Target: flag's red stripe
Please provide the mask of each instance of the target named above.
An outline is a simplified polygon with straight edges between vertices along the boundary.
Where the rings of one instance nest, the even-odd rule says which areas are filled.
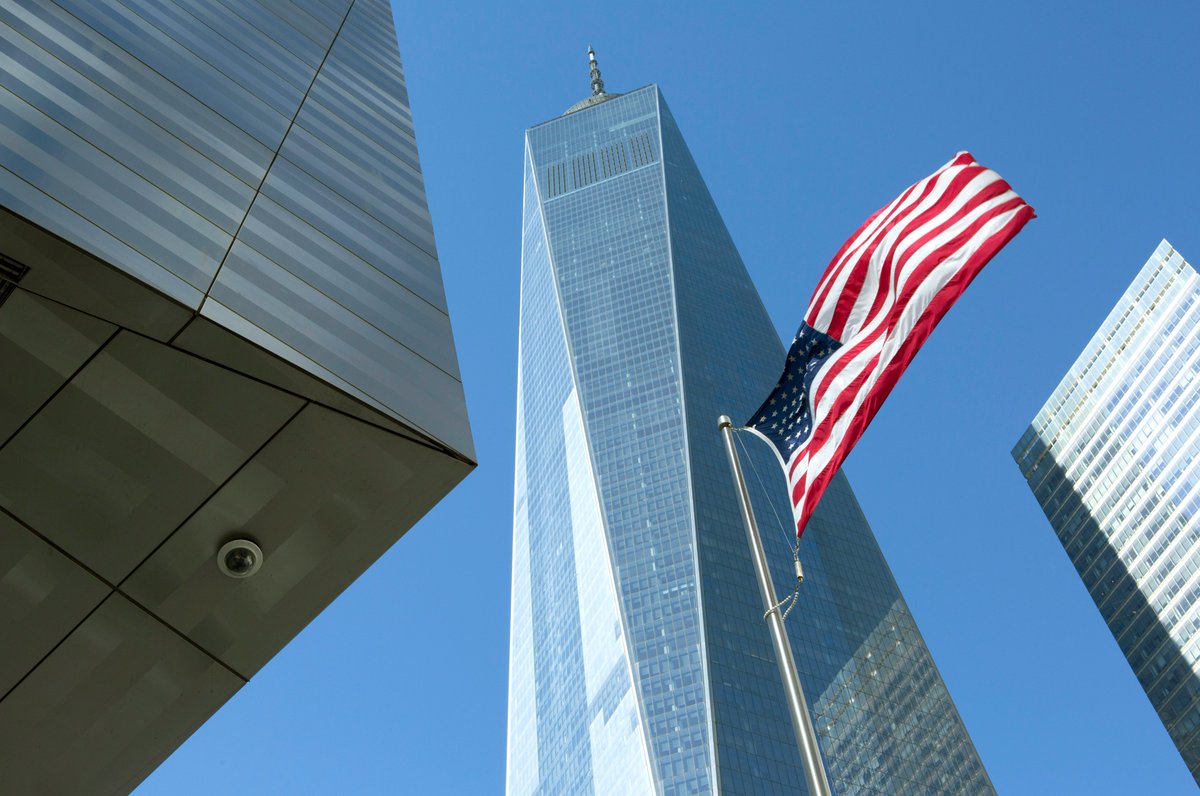
[[[857,356],[881,338],[892,334],[899,319],[931,273],[950,255],[962,248],[985,225],[1023,201],[1014,194],[1013,199],[986,212],[940,247],[926,254],[920,262],[909,267],[911,258],[928,242],[946,234],[947,230],[983,204],[1011,190],[1005,181],[998,179],[980,189],[956,213],[937,226],[928,230],[907,249],[898,266],[898,273],[910,271],[905,288],[890,308],[887,319],[867,335],[852,338],[855,343],[840,352],[823,372],[815,395],[810,399],[814,409],[821,406],[836,377],[853,364],[858,372],[849,385],[843,386],[829,409],[823,412],[804,448],[811,452],[819,451],[843,412],[852,403],[862,384],[878,363],[878,353],[865,363],[853,363]],[[928,214],[924,213],[916,228],[940,212],[931,207]],[[788,473],[793,473],[802,459],[794,459]],[[887,291],[881,289],[880,295],[894,294],[889,284]],[[902,237],[895,246],[906,240]],[[863,323],[868,325],[873,317]]]
[[[946,241],[915,266],[914,275],[889,312],[888,322],[880,325],[874,334],[867,336],[856,348],[861,349],[893,333],[898,320],[931,273],[950,255],[959,250],[986,225],[1024,201],[1014,195],[1013,199],[982,215],[958,235]],[[809,450],[820,449],[832,431],[833,426],[853,400],[857,392],[854,388],[878,361],[878,357],[873,357],[851,384],[835,397],[833,403],[816,424],[808,441]],[[969,282],[963,283],[958,293],[952,293],[951,288],[964,272],[970,272],[972,278],[987,261],[975,263],[978,251],[969,257],[955,274],[934,296],[930,303],[936,302],[949,294],[949,302],[956,300]],[[850,363],[848,358],[832,364],[841,366],[838,371],[825,378],[813,399],[813,407],[823,404],[824,396],[831,387],[835,376]],[[936,239],[936,235],[929,235],[928,240]],[[885,368],[896,362],[895,358]],[[920,247],[914,245],[912,252]],[[921,246],[929,241],[922,240]],[[937,234],[945,234],[943,229]],[[912,339],[912,331],[907,339]]]
[[[829,366],[829,372],[821,374],[820,382],[812,399],[813,406],[819,405],[838,374],[851,364],[854,355],[875,342],[881,336],[891,334],[896,322],[931,272],[951,254],[959,249],[984,225],[1010,208],[1003,204],[983,214],[970,226],[939,248],[927,254],[921,263],[910,265],[911,258],[927,243],[946,234],[947,230],[983,204],[1010,190],[1006,183],[999,180],[985,187],[965,203],[960,213],[946,219],[939,225],[929,230],[907,248],[896,270],[897,276],[910,271],[905,288],[898,297],[892,289],[880,290],[876,314],[889,294],[896,298],[888,310],[888,322],[882,323],[869,333],[860,337],[848,354],[840,354]],[[861,329],[876,319],[874,313],[862,324]],[[937,215],[932,213],[922,223]],[[1023,201],[1014,195],[1014,202]]]
[[[881,213],[893,213],[903,208],[906,198],[922,184],[931,185],[946,171],[950,168],[975,164],[975,158],[968,152],[959,152],[954,159],[928,177],[911,185],[896,199],[871,215],[842,246],[831,260],[818,284],[810,301],[806,318],[814,315],[823,305],[831,284],[836,281],[836,275],[840,273],[844,265],[841,261],[846,252],[862,244],[864,233]],[[805,321],[812,325],[812,320]]]
[[[856,256],[859,247],[874,239],[880,230],[874,230],[868,235],[863,234],[882,213],[890,213],[881,223],[881,227],[885,225],[890,229],[897,212],[907,213],[913,206],[905,206],[904,202],[922,183],[926,183],[926,193],[937,177],[941,175],[942,169],[923,181],[919,181],[908,188],[900,197],[871,216],[841,248],[831,261],[814,294],[805,317],[810,326],[817,328],[816,321],[827,300],[830,291],[843,271],[861,260],[859,256],[846,257],[847,252],[854,248]],[[920,204],[918,199],[913,205]],[[823,328],[818,330],[828,333]]]
[[[858,245],[863,234],[876,220],[883,213],[889,209],[887,205],[871,215],[841,247],[834,255],[818,283],[810,300],[804,321],[812,325],[811,317],[824,302],[835,280],[836,275],[841,272],[842,259],[852,247]],[[908,190],[914,189],[915,185]]]
[[[971,266],[957,272],[926,310],[891,362],[871,388],[858,413],[846,430],[833,457],[817,474],[801,473],[798,477],[801,484],[811,477],[806,494],[799,494],[793,489],[793,509],[797,506],[802,498],[806,500],[803,514],[797,520],[797,536],[801,534],[816,505],[828,484],[862,434],[904,371],[945,314],[987,262],[1034,217],[1034,210],[1027,205],[1013,216],[1007,225],[986,240],[971,258]]]
[[[879,246],[884,243],[887,237],[897,226],[909,224],[909,218],[932,193],[936,187],[937,179],[929,179],[915,201],[896,214],[877,230],[870,240],[859,253],[841,290],[825,333],[838,340],[844,340],[845,324],[860,294]],[[941,178],[942,174],[938,173],[937,178]],[[898,238],[903,240],[903,234]]]
[[[833,455],[819,473],[803,472],[797,474],[792,494],[794,509],[803,499],[805,503],[802,515],[797,520],[797,535],[801,534],[825,489],[888,395],[917,352],[949,309],[992,257],[1034,217],[1033,209],[1024,204],[1004,226],[988,237],[967,258],[964,264],[936,294],[894,356],[868,390],[867,394],[839,441]],[[807,444],[808,455],[796,457],[795,462],[811,461],[813,451],[822,448],[824,440],[815,440],[817,428]],[[998,212],[985,215],[987,222],[1025,202],[1014,196],[1013,202],[1006,202]],[[940,261],[957,249],[949,243],[938,249]],[[837,419],[836,410],[827,417]]]
[[[872,224],[880,214],[887,213],[907,212],[920,203],[943,174],[951,168],[966,166],[977,165],[973,156],[968,152],[961,152],[950,162],[929,176],[911,185],[896,199],[876,212],[845,242],[832,259],[818,285],[810,302],[806,317],[813,317],[823,306],[832,284],[848,264],[841,260],[846,252],[863,244],[866,239],[863,234]],[[924,186],[922,197],[908,205],[904,203],[916,189]],[[881,230],[873,230],[869,237],[873,238]],[[891,222],[892,218],[887,218],[883,223]]]
[[[962,152],[932,175],[916,183],[866,221],[837,251],[815,289],[804,317],[811,326],[844,343],[820,374],[811,400],[814,425],[804,445],[792,453],[787,468],[798,535],[802,532],[827,486],[931,331],[988,261],[1033,217],[1033,212],[998,176],[976,163],[970,153]],[[917,317],[901,326],[908,311]],[[976,186],[984,174],[990,183]],[[849,383],[835,385],[840,378]]]
[[[879,242],[929,195],[942,171],[909,187],[899,199],[879,212],[890,209],[889,215],[868,236],[862,237],[861,232],[870,224],[870,220],[851,241],[855,244],[853,254],[840,264],[836,257],[827,269],[825,282],[820,300],[814,298],[806,315],[806,323],[840,341],[840,328],[836,334],[829,328],[820,328],[819,317],[826,306],[829,294],[844,271],[858,269],[863,274]],[[854,276],[853,272],[847,279],[847,285],[840,290],[838,301],[849,295],[852,302],[861,288],[862,280],[860,275],[857,286],[853,286]],[[905,200],[923,184],[921,195],[908,205],[904,205]]]
[[[964,151],[963,152],[959,152],[951,162],[952,166],[970,165],[976,162],[975,158],[968,152]]]
[[[888,297],[894,294],[895,288],[893,278],[897,281],[905,272],[908,261],[927,242],[954,224],[956,219],[968,215],[982,204],[1010,189],[1001,181],[996,181],[978,192],[965,203],[954,218],[929,231],[916,242],[907,248],[905,254],[893,269],[893,261],[897,250],[905,240],[901,239],[889,250],[880,270],[880,289],[876,291],[872,304],[861,323],[855,332],[868,326],[883,309]],[[924,218],[914,221],[913,228],[917,229],[936,215],[923,214]],[[972,179],[986,172],[981,166]],[[959,191],[954,198],[956,201],[963,191]],[[1002,188],[995,190],[1002,183]]]
[[[916,229],[948,208],[975,178],[986,171],[984,167],[976,165],[962,169],[944,184],[938,184],[945,175],[945,169],[928,179],[920,197],[889,223],[862,253],[862,258],[857,265],[859,278],[856,284],[848,281],[839,297],[837,306],[829,324],[828,334],[839,340],[853,335],[855,330],[846,331],[845,324],[859,296],[865,276],[869,271],[877,248],[897,227],[901,228],[890,243],[892,251],[908,238],[910,230]],[[936,197],[931,205],[922,209],[919,205],[932,195]]]
[[[802,471],[792,485],[792,504],[793,510],[797,506],[804,497],[805,493],[806,475],[806,471]]]

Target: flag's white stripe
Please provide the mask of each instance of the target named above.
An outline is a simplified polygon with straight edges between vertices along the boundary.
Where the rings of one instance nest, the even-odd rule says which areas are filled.
[[[936,178],[939,174],[935,174],[915,186],[905,195],[893,202],[894,207],[890,211],[880,214],[870,228],[859,235],[843,254],[837,264],[827,271],[828,279],[835,282],[821,301],[819,291],[824,289],[824,284],[820,285],[813,301],[821,304],[815,315],[811,306],[806,314],[805,318],[813,318],[811,325],[820,331],[825,332],[829,329],[839,300],[845,289],[846,283],[864,255],[864,250],[868,248],[886,225],[892,223],[896,216],[911,207],[921,194],[924,183]]]
[[[872,366],[872,362],[882,349],[883,342],[887,335],[886,331],[873,337],[850,338],[823,366],[814,380],[809,394],[814,432],[841,396],[862,373]]]
[[[859,267],[870,265],[880,253],[880,248],[906,234],[914,219],[942,198],[949,184],[965,166],[945,168],[915,185],[908,194],[904,203],[885,220],[885,224],[896,224],[890,229],[876,228],[871,235],[861,237],[843,259],[836,285],[826,296],[813,325],[821,331],[827,331],[836,314],[837,306],[849,278]],[[844,329],[840,338],[844,340],[849,336]],[[868,255],[867,249],[876,244],[875,250]],[[922,195],[931,182],[932,186],[927,194]],[[905,216],[896,221],[899,215]]]
[[[937,229],[957,214],[982,191],[999,179],[995,172],[983,171],[964,186],[937,215],[918,223],[915,217],[903,229],[897,228],[886,243],[877,248],[869,269],[877,281],[881,278],[883,266],[890,255],[893,265],[884,304],[868,317],[865,310],[847,321],[843,333],[843,339],[848,341],[861,334],[870,333],[878,318],[886,313],[914,272],[924,265],[923,257],[904,258],[909,249],[930,232]],[[935,239],[939,245],[951,237],[951,231],[938,232]],[[946,200],[948,195],[944,192],[932,198],[931,207]],[[983,211],[971,210],[971,220],[977,218]],[[980,207],[993,206],[990,201]],[[923,206],[919,212],[924,212],[927,208]]]
[[[828,457],[821,457],[837,448],[846,427],[854,416],[879,372],[879,366],[887,337],[882,335],[864,348],[860,355],[853,358],[848,366],[834,378],[820,406],[814,409],[813,436],[819,424],[823,426],[833,406],[846,395],[852,395],[851,403],[842,410],[823,444],[810,441],[808,448],[809,459],[808,466],[810,473],[820,473],[820,466]],[[852,381],[869,372],[873,374],[856,387],[852,387]]]
[[[872,222],[859,232],[846,247],[841,258],[830,266],[819,281],[813,299],[819,296],[826,284],[844,271],[847,264],[858,259],[858,253],[877,233],[879,229],[891,222],[894,217],[917,200],[926,185],[952,166],[953,159],[937,171],[911,186],[876,215]],[[827,299],[838,295],[838,291],[832,289],[827,295]],[[814,307],[810,306],[807,316]]]
[[[902,257],[929,230],[937,227],[953,216],[980,194],[1002,179],[996,172],[984,168],[959,189],[958,195],[937,215],[901,242],[898,247],[897,257]],[[939,238],[946,238],[948,233],[939,233]],[[1011,189],[1005,193],[1012,195]],[[988,202],[994,202],[994,198]]]
[[[930,231],[939,227],[947,221],[954,219],[951,225],[923,244],[921,249],[915,251],[898,267],[894,267],[890,287],[876,311],[862,328],[855,328],[845,336],[848,343],[884,332],[891,334],[895,332],[891,328],[895,322],[896,303],[904,299],[904,293],[912,287],[913,293],[907,300],[907,307],[918,306],[921,312],[933,299],[920,285],[911,285],[914,279],[928,280],[931,274],[919,275],[930,266],[930,260],[937,250],[1007,202],[1008,198],[1003,195],[987,200],[959,218],[953,218],[962,211],[961,205],[976,198],[972,195],[954,203],[952,207],[915,231],[911,237],[904,242],[904,248],[913,245]],[[897,253],[897,260],[904,255]],[[958,254],[964,250],[960,247]]]
[[[799,529],[801,519],[802,519],[809,490],[806,487],[801,493],[798,499],[792,502],[794,522]],[[801,462],[800,466],[795,470],[797,478],[788,478],[789,498],[794,492],[795,486],[799,477],[805,476],[808,471],[806,462]]]
[[[861,256],[863,248],[869,245],[881,228],[892,221],[894,217],[912,204],[921,193],[921,187],[930,180],[936,178],[938,172],[922,181],[893,201],[886,210],[878,214],[873,222],[855,238],[843,253],[842,257],[827,270],[814,293],[814,306],[810,306],[804,317],[812,317],[815,304],[820,301],[821,307],[812,325],[816,329],[823,331],[827,329],[846,281]],[[823,301],[819,297],[829,281],[837,283],[828,290]]]
[[[896,216],[913,207],[919,201],[920,205],[907,214],[893,229],[886,232],[885,237],[894,239],[902,235],[913,218],[941,199],[953,180],[963,169],[978,166],[974,164],[953,166],[948,163],[942,169],[917,183],[893,202],[890,210],[879,214],[869,228],[863,231],[847,249],[836,265],[828,269],[827,278],[836,280],[835,286],[827,293],[813,324],[814,328],[825,331],[832,319],[843,287],[864,253],[885,226],[893,222]],[[937,183],[927,196],[920,198],[930,182]],[[816,301],[827,279],[823,279],[813,297]],[[811,306],[805,317],[813,317]]]
[[[878,333],[883,326],[894,326],[895,305],[909,288],[913,279],[928,280],[933,273],[918,276],[930,263],[937,250],[960,235],[982,219],[995,213],[1015,196],[1010,191],[981,203],[924,244],[910,255],[902,268],[896,270],[892,287],[879,311],[865,328],[855,330],[854,337],[861,338]],[[937,228],[960,212],[965,199],[950,212],[944,213],[917,232],[906,244],[911,246],[931,229]],[[931,303],[933,296],[924,291],[921,285],[916,285],[904,309],[918,306],[921,313]],[[961,267],[961,257],[963,253],[973,251],[982,245],[982,241],[976,242],[979,236],[979,231],[970,239],[962,243],[943,263],[954,261]],[[981,229],[986,229],[986,223]]]
[[[798,532],[802,530],[836,466],[843,461],[877,407],[875,401],[885,398],[896,378],[907,366],[933,325],[966,288],[965,281],[979,270],[978,253],[986,246],[988,258],[1033,215],[1029,207],[992,171],[981,167],[968,153],[959,153],[939,170],[909,187],[874,216],[848,241],[822,276],[804,318],[816,330],[835,336],[842,344],[821,367],[808,395],[812,429],[809,439],[793,451],[786,464]],[[914,330],[923,320],[926,324],[914,339]]]
[[[894,271],[890,287],[881,303],[864,328],[848,329],[844,337],[845,345],[838,352],[847,352],[863,339],[879,333],[881,326],[892,324],[894,305],[916,273],[926,266],[929,255],[982,217],[1016,196],[1009,191],[982,203],[930,240],[905,263]],[[968,197],[960,196],[940,214],[914,231],[914,236],[905,242],[909,246],[931,229],[935,229],[961,211],[962,206],[979,191],[975,191]],[[834,389],[824,387],[824,383],[836,369],[831,366],[838,357],[836,353],[817,375],[809,395],[815,396],[824,391],[827,397]],[[970,184],[981,183],[980,190],[996,181],[976,179]],[[921,304],[921,312],[929,303],[933,296],[927,296]],[[910,303],[922,302],[918,293],[909,298]],[[992,176],[998,179],[994,172],[982,172],[980,178]],[[966,242],[960,251],[971,245]],[[879,266],[871,270],[878,272]]]
[[[967,187],[970,191],[965,190],[941,213],[903,242],[896,257],[901,257],[929,231],[942,225],[961,212],[968,203],[975,201],[978,195],[1002,179],[994,172],[984,170]],[[919,261],[923,263],[933,251],[955,237],[982,217],[1011,200],[1015,195],[1010,190],[978,204],[953,224],[924,245],[922,249],[914,252],[907,262]],[[902,291],[916,269],[904,268],[897,286],[898,291]],[[957,252],[963,252],[970,244],[963,244]]]
[[[864,283],[843,328],[842,340],[851,340],[881,312],[885,312],[893,299],[900,279],[913,270],[914,262],[901,263],[907,249],[928,232],[938,227],[1000,176],[986,170],[970,180],[938,215],[924,222],[918,222],[919,216],[947,199],[950,183],[935,190],[903,221],[884,234],[866,266]],[[884,266],[890,259],[893,264],[884,303],[871,312],[883,275]],[[945,171],[946,180],[952,181],[960,176],[962,168]],[[993,175],[994,179],[986,179],[987,174]]]
[[[810,440],[834,403],[850,386],[851,382],[871,365],[871,360],[881,351],[882,335],[856,351],[851,345],[840,348],[822,367],[817,376],[809,393],[810,409],[812,416],[812,432]],[[825,381],[829,381],[824,394],[819,402],[814,402],[813,398],[817,395],[818,381],[823,385]],[[840,371],[832,375],[834,366],[841,361],[845,362]],[[856,345],[862,341],[849,341]]]
[[[896,351],[908,336],[916,322],[953,276],[961,270],[965,259],[992,236],[1002,230],[1019,208],[1014,208],[983,225],[961,248],[932,270],[897,317],[890,319],[889,328],[852,359],[847,367],[835,377],[821,399],[812,409],[814,432],[853,381],[863,373],[875,353],[880,353],[879,362],[873,367],[874,372],[861,384],[862,388],[868,390],[882,371],[892,360]],[[913,259],[925,260],[943,240],[939,238],[929,242]],[[952,237],[977,218],[968,216],[948,230]],[[825,446],[839,438],[839,432],[835,431],[829,437]],[[812,395],[818,394],[815,381]],[[853,405],[856,411],[860,401],[856,401]],[[822,371],[827,372],[828,364]]]
[[[832,408],[833,404],[849,389],[850,382],[870,367],[870,372],[854,392],[850,404],[841,411],[823,445],[808,448],[808,475],[816,478],[838,452],[847,428],[860,411],[863,402],[884,370],[891,362],[923,312],[954,275],[961,271],[962,261],[981,244],[1007,224],[1016,209],[990,222],[975,235],[962,250],[934,269],[921,288],[921,299],[906,306],[894,330],[879,338],[860,356],[854,358],[858,366],[839,375],[821,403],[814,411],[814,431]],[[869,365],[871,359],[878,352],[878,358],[873,366]]]
[[[925,297],[926,285],[934,274],[951,263],[955,272],[963,269],[968,258],[1004,227],[996,227],[998,219],[1010,219],[1019,207],[998,213],[999,208],[1011,202],[1015,195],[1011,190],[984,202],[946,229],[946,235],[939,235],[913,254],[911,260],[927,261],[941,245],[956,237],[986,216],[992,216],[966,241],[934,270],[917,289],[905,309],[905,315],[915,305],[921,305],[918,314],[934,300],[932,295]],[[902,293],[916,274],[907,268],[898,286],[898,293]],[[911,326],[903,331],[906,337]]]
[[[957,251],[936,267],[922,284],[917,295],[904,307],[893,328],[868,349],[879,352],[879,358],[870,375],[855,393],[850,405],[841,412],[824,444],[816,448],[805,446],[808,459],[806,470],[809,482],[822,472],[840,448],[846,429],[857,415],[863,402],[886,367],[890,364],[924,312],[953,277],[962,270],[964,263],[992,237],[1002,232],[1022,208],[1018,206],[991,219]],[[836,399],[829,400],[835,390],[832,386],[819,406],[814,408],[814,433],[818,424],[817,416],[824,418]],[[840,373],[834,385],[848,386],[853,376],[843,379]],[[856,362],[865,358],[855,357]],[[800,475],[798,467],[796,477]]]

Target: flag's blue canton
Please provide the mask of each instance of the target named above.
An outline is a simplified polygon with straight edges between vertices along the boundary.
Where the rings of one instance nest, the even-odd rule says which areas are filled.
[[[842,345],[837,340],[813,328],[806,323],[802,323],[789,350],[785,369],[776,388],[747,423],[772,441],[786,463],[794,450],[807,440],[812,430],[812,421],[809,394],[813,379],[832,353]]]

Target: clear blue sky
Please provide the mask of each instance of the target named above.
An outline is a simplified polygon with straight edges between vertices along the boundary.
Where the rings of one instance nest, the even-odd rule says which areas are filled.
[[[143,785],[142,794],[237,793],[499,794],[504,785],[512,486],[523,129],[560,113],[588,93],[585,47],[594,44],[610,91],[659,83],[783,338],[790,339],[816,279],[834,251],[869,213],[963,148],[999,172],[1038,210],[1038,217],[994,260],[935,332],[845,466],[906,598],[998,790],[1007,794],[1186,794],[1196,787],[1009,456],[1009,449],[1162,237],[1200,265],[1200,47],[1200,7],[1192,0],[1155,3],[646,3],[399,3],[397,28],[481,466],[259,674]]]

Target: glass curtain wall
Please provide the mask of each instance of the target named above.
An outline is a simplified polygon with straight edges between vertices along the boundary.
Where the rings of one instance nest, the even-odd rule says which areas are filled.
[[[1162,241],[1016,445],[1012,454],[1117,642],[1192,773],[1200,784],[1200,554],[1200,462],[1200,380],[1200,276],[1167,241]]]
[[[804,780],[716,422],[722,412],[743,420],[775,384],[784,350],[659,90],[651,86],[610,98],[528,130],[526,145],[510,682],[508,787],[510,793],[803,793]],[[992,792],[989,781],[844,476],[837,477],[805,538],[807,581],[789,629],[836,790],[844,794]],[[791,578],[785,488],[775,460],[756,440],[746,440],[751,486],[780,584]]]

